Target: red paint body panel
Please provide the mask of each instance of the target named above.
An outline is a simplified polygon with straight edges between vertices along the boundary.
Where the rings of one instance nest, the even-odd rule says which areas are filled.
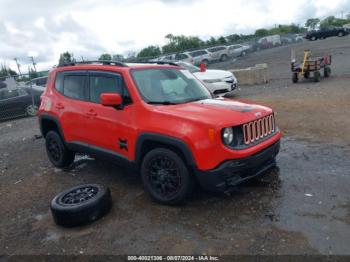
[[[80,65],[55,68],[50,74],[46,90],[42,96],[42,103],[39,109],[39,114],[48,114],[56,117],[59,121],[64,135],[64,139],[68,142],[80,142],[112,151],[124,156],[131,161],[135,160],[136,153],[135,149],[138,136],[145,132],[160,134],[180,139],[189,147],[196,163],[196,167],[201,170],[211,170],[226,160],[243,158],[253,155],[276,142],[281,138],[281,132],[277,132],[271,137],[249,148],[238,150],[233,150],[224,145],[221,138],[221,130],[226,127],[240,125],[257,119],[256,113],[259,112],[259,118],[273,113],[270,108],[258,105],[241,102],[229,99],[212,99],[196,102],[174,105],[150,105],[143,101],[131,76],[130,71],[145,68],[178,68],[173,66],[151,65],[124,67],[102,65]],[[57,91],[54,86],[57,71],[86,70],[115,72],[122,75],[132,99],[132,104],[125,106],[121,111],[111,107],[85,101],[74,100],[64,96]],[[117,142],[120,138],[128,140],[128,150],[121,149]],[[214,135],[209,137],[209,130],[213,130]]]

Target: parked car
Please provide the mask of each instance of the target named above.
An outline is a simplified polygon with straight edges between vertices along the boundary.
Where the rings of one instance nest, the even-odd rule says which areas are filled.
[[[201,71],[198,67],[186,62],[175,62],[175,63],[191,72],[193,74],[200,80],[203,82],[210,92],[216,95],[225,95],[233,91],[237,88],[237,80],[233,73],[229,72],[231,71],[222,70],[206,69],[205,71]]]
[[[250,49],[250,47],[246,45],[236,44],[234,45],[232,45],[228,46],[229,54],[232,58],[233,57],[245,56],[246,54]]]
[[[36,95],[32,96],[24,89],[20,88],[14,89],[10,89],[6,88],[4,89],[0,89],[0,120],[4,120],[21,116],[34,116],[38,107],[40,103],[40,96]]]
[[[294,38],[286,36],[281,36],[281,44],[283,45],[292,44],[294,41],[295,43]]]
[[[145,188],[152,198],[161,203],[174,205],[184,202],[193,190],[195,179],[205,189],[220,192],[226,192],[243,182],[262,175],[277,164],[275,158],[279,151],[281,134],[276,125],[273,110],[264,106],[223,98],[214,98],[207,89],[193,74],[179,66],[146,64],[126,64],[115,62],[100,64],[86,62],[73,65],[56,67],[50,73],[50,80],[43,95],[38,115],[40,127],[45,142],[48,158],[55,167],[63,168],[73,164],[76,152],[86,153],[96,157],[108,159],[139,170]]]
[[[212,61],[226,61],[229,57],[230,56],[229,49],[225,46],[217,46],[213,47],[206,49],[208,51]]]
[[[24,84],[27,86],[33,85],[38,86],[44,87],[46,86],[48,77],[46,76],[44,77],[40,77],[32,79]]]
[[[258,42],[261,46],[262,49],[271,48],[271,47],[280,46],[282,44],[280,35],[273,35],[269,36],[263,37],[258,40]]]
[[[306,33],[305,39],[309,40],[314,41],[318,39],[324,39],[330,37],[336,36],[341,37],[349,34],[349,33],[346,29],[341,27],[336,27],[338,28],[327,28],[318,30],[310,31]]]
[[[304,39],[304,34],[295,34],[295,41],[298,42],[302,42]]]
[[[179,53],[175,55],[175,61],[182,61],[187,62],[193,64],[194,60],[191,56],[190,54],[186,53]]]
[[[207,65],[212,62],[213,62],[213,60],[207,50],[194,50],[196,51],[185,52],[180,54],[180,55],[184,55],[182,59],[179,56],[177,57],[181,59],[177,59],[175,60],[181,61],[188,62],[194,65],[198,65],[203,62],[206,66]]]

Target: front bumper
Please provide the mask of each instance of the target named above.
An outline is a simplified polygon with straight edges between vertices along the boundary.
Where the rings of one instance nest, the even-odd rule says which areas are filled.
[[[228,160],[219,165],[217,168],[210,170],[197,170],[195,172],[199,182],[204,189],[216,192],[224,192],[235,186],[253,178],[263,175],[266,171],[270,169],[276,165],[275,158],[279,151],[280,145],[280,141],[278,141],[272,145],[253,155],[245,158],[240,159]]]
[[[218,95],[223,95],[230,92],[235,90],[237,87],[237,83],[235,82],[231,83],[223,82],[217,82],[215,83],[205,83],[208,88],[213,94]]]

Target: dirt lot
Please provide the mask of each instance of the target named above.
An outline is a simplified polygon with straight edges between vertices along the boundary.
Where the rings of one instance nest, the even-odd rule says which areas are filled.
[[[271,82],[265,85],[242,87],[235,93],[234,98],[255,101],[272,106],[278,113],[278,123],[285,134],[278,160],[278,166],[262,181],[241,187],[229,196],[198,191],[189,203],[182,207],[168,207],[153,203],[144,192],[138,175],[114,165],[85,157],[78,158],[71,169],[64,171],[53,168],[46,156],[43,139],[33,138],[39,132],[36,119],[30,118],[0,123],[0,219],[0,254],[201,254],[350,254],[350,198],[349,194],[350,176],[350,109],[350,37],[345,37],[304,43],[262,51],[228,63],[216,64],[217,68],[240,68],[266,62],[270,67]],[[64,229],[54,224],[49,211],[49,203],[53,196],[67,187],[86,182],[101,183],[111,188],[114,205],[112,211],[105,217],[92,225],[73,229]],[[318,83],[308,82],[292,84],[289,64],[291,47],[301,51],[308,48],[320,53],[328,52],[333,55],[333,76]]]

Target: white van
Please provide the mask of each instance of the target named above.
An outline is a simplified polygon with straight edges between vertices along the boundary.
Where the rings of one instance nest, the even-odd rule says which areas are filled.
[[[272,36],[267,36],[259,39],[258,42],[262,48],[269,48],[281,45],[282,44],[280,35],[270,35]]]

